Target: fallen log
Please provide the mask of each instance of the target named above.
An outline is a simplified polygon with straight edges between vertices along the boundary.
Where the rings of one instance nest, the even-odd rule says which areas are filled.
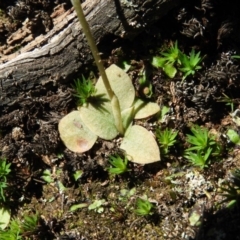
[[[0,114],[9,112],[9,109],[13,110],[25,105],[29,98],[34,97],[34,92],[41,91],[47,93],[47,85],[58,85],[58,82],[62,83],[68,79],[68,77],[77,72],[82,65],[92,60],[91,54],[84,38],[80,24],[72,8],[56,18],[53,29],[46,34],[38,37],[15,53],[10,55],[2,56],[0,68]],[[97,43],[100,43],[104,36],[111,34],[125,38],[130,38],[132,39],[145,29],[165,15],[170,10],[179,4],[181,0],[134,0],[130,1],[126,0],[88,0],[82,4],[85,14]]]

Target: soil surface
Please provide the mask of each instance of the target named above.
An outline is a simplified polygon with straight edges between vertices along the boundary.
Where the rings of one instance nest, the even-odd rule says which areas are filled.
[[[124,60],[132,65],[128,72],[140,97],[146,98],[139,84],[140,73],[144,68],[149,72],[148,78],[153,88],[151,99],[161,106],[168,106],[170,110],[162,121],[156,118],[136,122],[154,133],[159,129],[171,128],[178,131],[177,140],[167,156],[163,156],[160,162],[143,166],[129,162],[130,173],[114,176],[109,174],[109,156],[113,154],[122,154],[119,144],[120,138],[113,141],[106,141],[99,139],[91,150],[83,154],[73,153],[64,146],[58,134],[58,122],[66,114],[77,108],[71,81],[56,87],[52,86],[47,94],[12,112],[0,112],[0,156],[11,163],[11,172],[8,177],[8,186],[4,191],[6,198],[0,205],[11,209],[11,219],[22,219],[26,216],[38,215],[38,224],[33,232],[23,234],[22,239],[174,239],[217,240],[240,239],[240,210],[238,202],[233,208],[226,207],[227,203],[221,203],[224,198],[221,187],[232,185],[232,171],[240,167],[240,157],[238,148],[231,143],[226,135],[228,129],[233,129],[239,132],[239,127],[233,120],[230,113],[240,108],[240,59],[231,57],[240,54],[240,2],[236,0],[198,0],[185,2],[131,41],[112,36],[105,39],[98,45],[106,68],[113,63],[121,66]],[[5,56],[32,40],[27,36],[47,33],[52,27],[52,17],[57,6],[62,5],[66,9],[71,8],[70,1],[26,0],[12,1],[0,1],[0,55]],[[190,164],[184,156],[184,152],[187,148],[186,135],[190,133],[192,123],[205,127],[215,136],[223,149],[220,157],[210,162],[209,166],[202,169]],[[176,42],[183,53],[189,54],[193,48],[203,57],[200,70],[183,80],[179,71],[174,78],[170,79],[161,68],[156,69],[151,66],[151,58]],[[153,215],[144,217],[136,215],[134,211],[137,198],[146,195],[155,206]],[[83,74],[94,79],[99,77],[96,67],[93,63],[80,68],[76,78]],[[96,200],[106,200],[93,210],[87,208]],[[48,184],[43,177],[45,170],[49,170],[51,179]],[[18,30],[24,28],[24,22],[31,26],[31,33]],[[64,102],[54,101],[54,96],[63,94]],[[77,211],[69,211],[72,205],[83,204]],[[194,213],[199,217],[198,222],[189,222]],[[224,96],[229,96],[231,105],[227,105],[223,100]],[[80,171],[82,176],[75,181],[73,174]],[[123,194],[124,189],[133,192]],[[239,193],[234,197],[239,200]]]

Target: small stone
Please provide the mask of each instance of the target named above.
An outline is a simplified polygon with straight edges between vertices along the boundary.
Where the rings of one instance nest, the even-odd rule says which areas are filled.
[[[12,134],[12,138],[16,141],[18,141],[25,138],[25,134],[23,130],[19,127],[15,127],[14,129],[13,127]]]

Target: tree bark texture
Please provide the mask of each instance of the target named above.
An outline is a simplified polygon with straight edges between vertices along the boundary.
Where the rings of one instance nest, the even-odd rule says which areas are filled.
[[[82,64],[89,62],[92,57],[83,35],[80,24],[72,8],[56,19],[53,29],[45,35],[39,36],[27,45],[23,47],[16,53],[4,56],[0,60],[0,118],[3,113],[8,113],[15,109],[18,109],[26,105],[32,98],[47,94],[49,84],[58,88],[59,84],[66,82],[69,77],[78,71]],[[88,0],[82,4],[85,14],[97,43],[101,42],[101,39],[108,34],[111,34],[125,38],[133,38],[153,23],[162,17],[181,2],[180,0],[134,0],[130,1],[124,0]]]

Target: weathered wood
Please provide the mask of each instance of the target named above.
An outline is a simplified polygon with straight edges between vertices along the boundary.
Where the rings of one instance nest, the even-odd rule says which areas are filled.
[[[31,92],[44,88],[49,84],[53,85],[57,85],[59,81],[64,82],[68,77],[77,72],[83,63],[87,63],[92,58],[82,32],[81,27],[76,17],[75,13],[72,9],[59,17],[54,27],[48,34],[40,36],[24,47],[17,53],[3,57],[1,58],[2,63],[0,66],[0,109],[6,113],[8,108],[12,106],[12,110],[15,109],[14,104],[18,106],[23,106],[25,101],[33,96]],[[134,0],[130,1],[124,0],[89,0],[83,3],[85,14],[97,42],[100,42],[102,38],[108,34],[112,34],[126,38],[133,38],[153,23],[161,18],[170,10],[180,3],[180,0]]]

